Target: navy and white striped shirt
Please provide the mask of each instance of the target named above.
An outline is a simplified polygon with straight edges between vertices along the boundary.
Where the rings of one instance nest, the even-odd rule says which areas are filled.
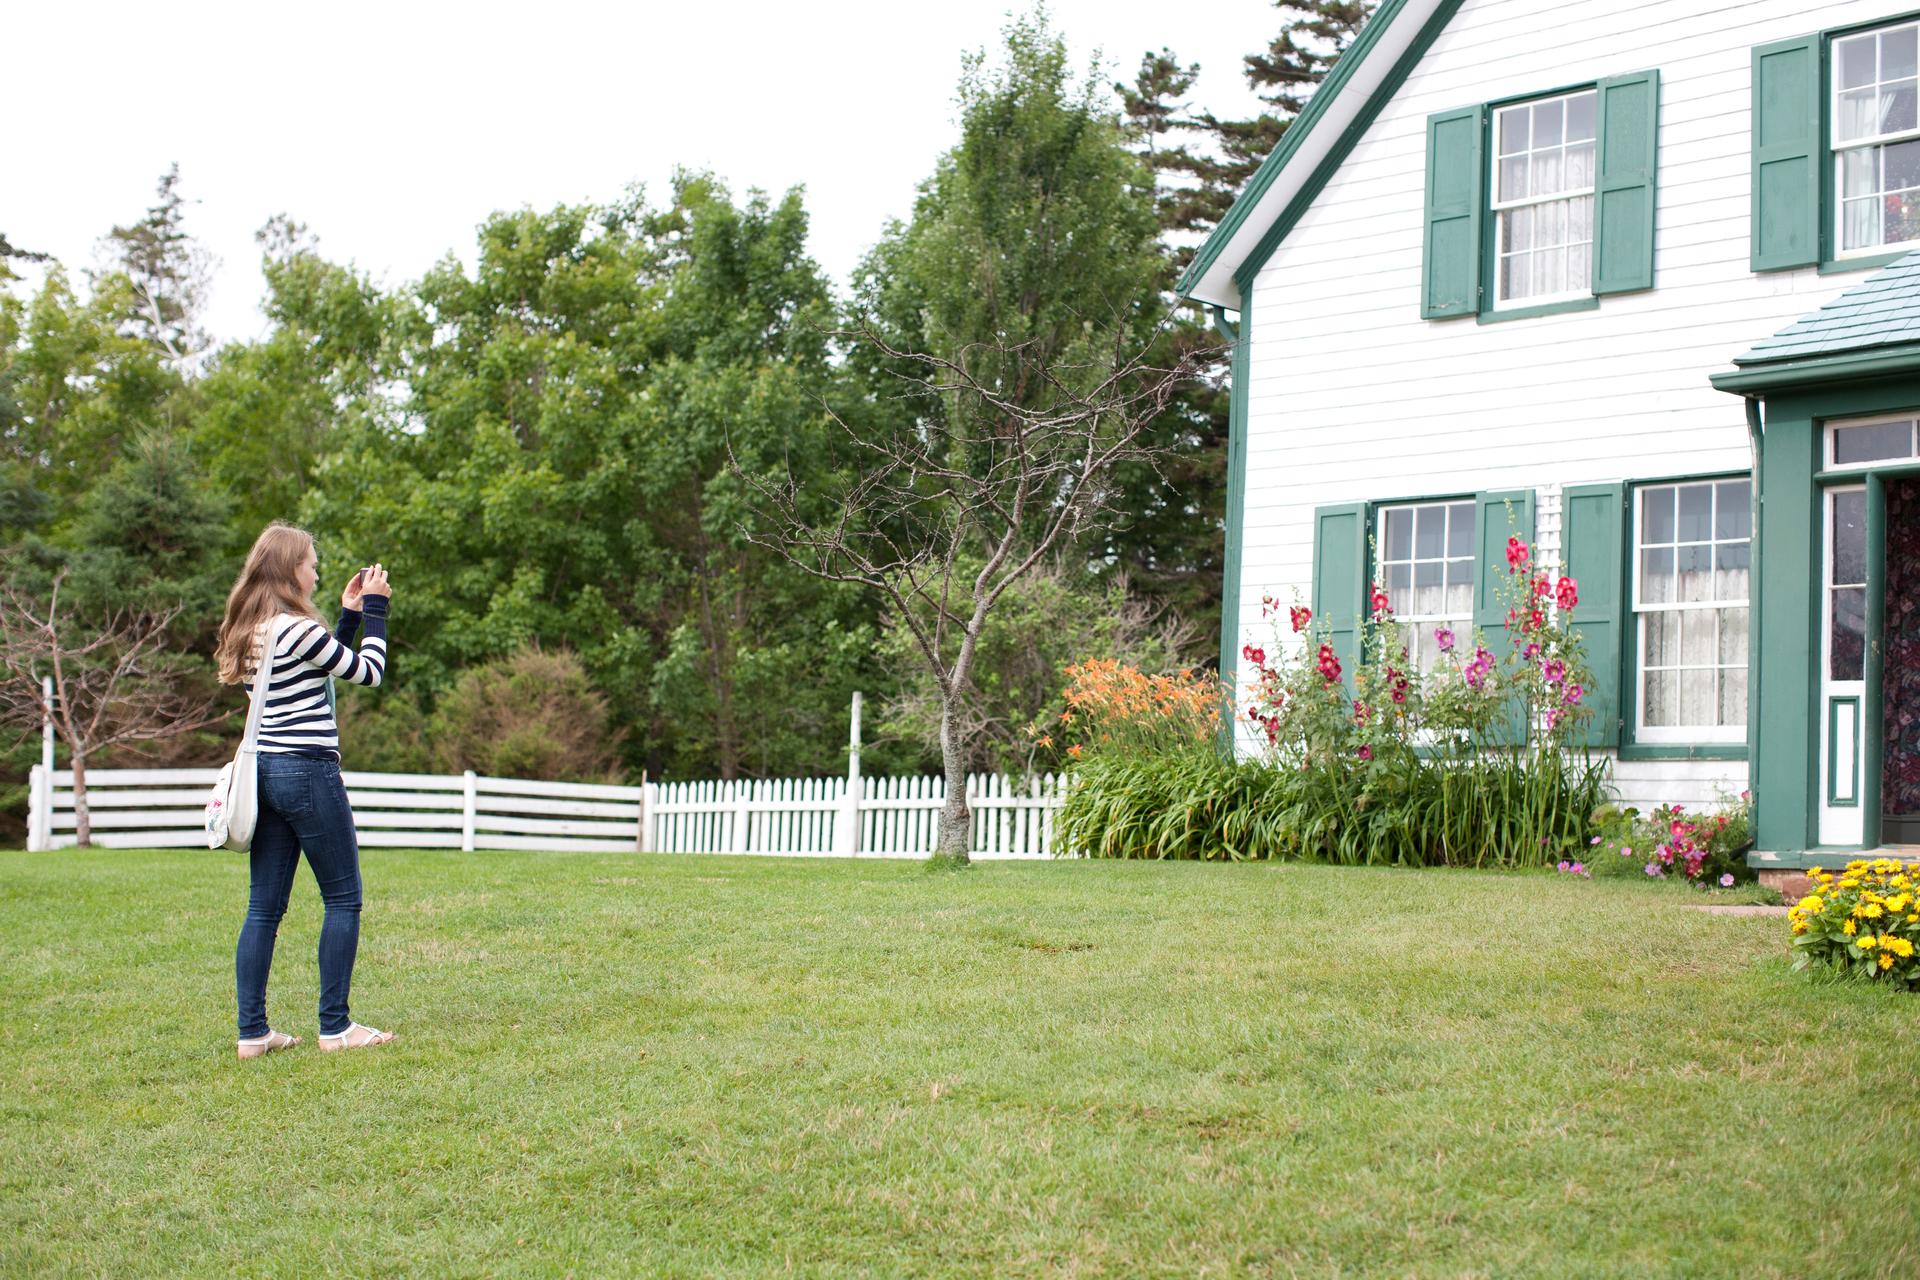
[[[262,717],[258,740],[258,751],[339,759],[339,735],[329,696],[330,677],[368,686],[380,685],[387,657],[386,637],[387,597],[363,596],[366,635],[357,652],[350,645],[363,617],[360,611],[344,610],[333,634],[313,619],[285,613],[276,616],[280,629],[272,679]],[[250,680],[244,684],[251,696],[253,686]]]

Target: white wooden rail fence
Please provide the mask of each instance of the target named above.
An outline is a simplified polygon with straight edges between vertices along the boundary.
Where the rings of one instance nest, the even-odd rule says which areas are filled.
[[[362,846],[723,853],[817,856],[919,857],[932,853],[946,785],[940,777],[799,779],[654,783],[632,786],[546,782],[463,775],[344,772]],[[92,843],[104,847],[191,847],[203,844],[205,800],[217,769],[92,769],[86,776]],[[1066,778],[1053,774],[1018,784],[995,776],[973,775],[967,781],[975,858],[1044,858],[1053,852],[1053,817],[1064,795]],[[73,773],[35,765],[30,782],[29,850],[51,850],[76,844]]]

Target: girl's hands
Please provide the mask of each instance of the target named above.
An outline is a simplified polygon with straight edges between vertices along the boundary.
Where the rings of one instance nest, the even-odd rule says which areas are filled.
[[[374,595],[391,598],[391,589],[387,572],[382,565],[376,563],[365,571],[365,577],[361,585],[361,595]]]
[[[368,570],[362,569],[353,576],[343,590],[341,597],[342,609],[357,611],[361,610],[364,581]]]

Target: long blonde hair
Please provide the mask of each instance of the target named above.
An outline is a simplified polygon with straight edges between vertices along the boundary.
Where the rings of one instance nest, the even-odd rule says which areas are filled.
[[[215,649],[219,681],[236,685],[251,675],[260,642],[258,629],[278,612],[289,612],[325,623],[311,602],[300,590],[297,573],[315,544],[310,532],[276,520],[260,533],[231,589]]]

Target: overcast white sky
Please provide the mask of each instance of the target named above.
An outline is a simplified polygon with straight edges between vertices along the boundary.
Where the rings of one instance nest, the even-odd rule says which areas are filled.
[[[10,7],[1,83],[13,125],[0,182],[0,227],[17,246],[55,254],[79,277],[102,234],[144,212],[160,172],[177,160],[191,208],[189,228],[218,258],[208,321],[217,340],[252,338],[262,330],[256,229],[282,211],[309,225],[327,256],[356,263],[390,286],[415,278],[449,250],[471,265],[474,228],[491,210],[610,199],[635,180],[662,195],[674,166],[712,169],[736,191],[805,186],[814,256],[840,285],[889,217],[909,213],[915,186],[954,138],[952,98],[963,50],[994,45],[1013,5],[1006,0],[633,3],[268,3],[108,4],[63,0]],[[1225,115],[1252,111],[1240,60],[1270,40],[1278,21],[1271,0],[1054,0],[1048,8],[1079,62],[1101,49],[1116,77],[1130,79],[1144,50],[1166,46],[1203,69],[1194,99]]]

